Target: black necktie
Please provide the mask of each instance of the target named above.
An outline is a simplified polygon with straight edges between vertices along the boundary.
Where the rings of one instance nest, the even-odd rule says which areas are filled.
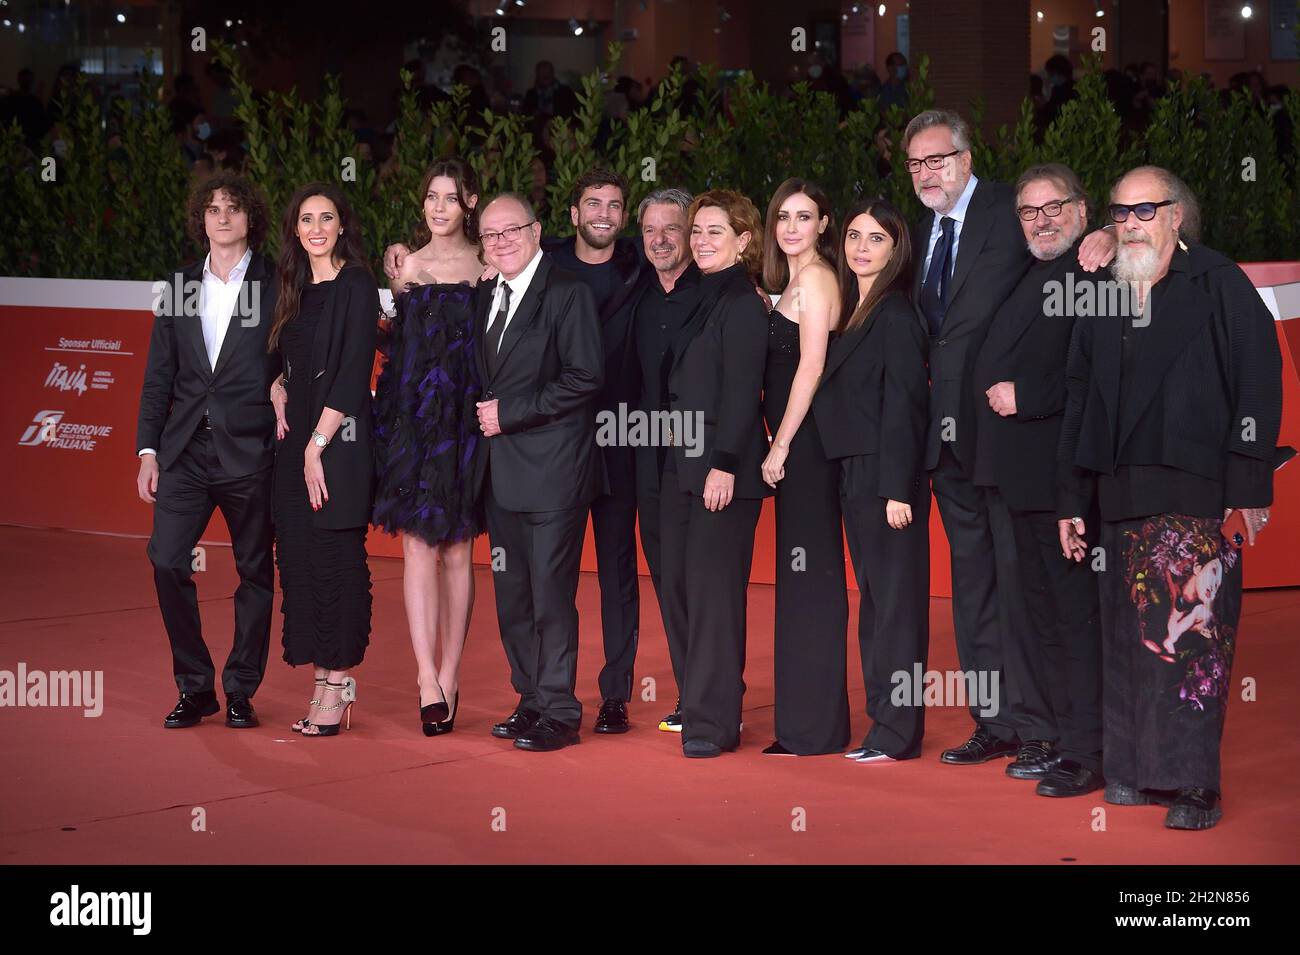
[[[941,234],[936,243],[920,295],[920,306],[927,319],[932,336],[939,334],[945,316],[948,282],[951,270],[951,256],[954,219],[944,216],[941,220]]]
[[[508,283],[502,282],[499,306],[487,330],[485,337],[487,365],[490,373],[496,374],[499,348],[508,317],[511,288]]]

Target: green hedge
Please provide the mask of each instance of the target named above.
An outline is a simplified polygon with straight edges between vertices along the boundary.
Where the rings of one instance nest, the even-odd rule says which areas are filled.
[[[880,178],[881,155],[874,133],[882,121],[896,144],[911,113],[935,104],[923,58],[912,81],[909,113],[894,107],[882,115],[872,99],[841,120],[830,96],[797,86],[792,96],[779,95],[743,72],[725,91],[717,69],[703,68],[697,101],[685,115],[676,106],[683,79],[674,73],[658,88],[656,99],[615,128],[597,150],[606,80],[614,74],[621,50],[615,43],[603,70],[583,78],[576,115],[553,120],[549,131],[556,154],[544,227],[551,235],[569,232],[569,187],[585,169],[601,164],[620,170],[632,184],[632,208],[653,188],[678,184],[692,191],[725,186],[745,191],[762,210],[778,182],[794,174],[822,182],[841,209],[861,195],[886,195],[911,216],[920,211],[896,148],[890,157],[891,174]],[[1202,201],[1203,241],[1240,261],[1300,258],[1300,178],[1295,157],[1279,157],[1270,122],[1240,92],[1226,103],[1199,78],[1186,81],[1160,100],[1148,130],[1134,138],[1125,137],[1095,61],[1083,71],[1071,100],[1037,142],[1031,101],[1025,100],[1018,125],[987,137],[980,133],[981,103],[960,104],[976,129],[975,168],[982,177],[1011,181],[1031,162],[1061,161],[1076,169],[1096,204],[1121,172],[1144,161],[1166,166],[1184,178]],[[193,253],[182,231],[187,172],[157,85],[146,73],[140,101],[116,104],[122,147],[108,152],[98,106],[84,82],[70,102],[64,137],[69,146],[48,182],[49,161],[26,150],[17,126],[0,132],[4,224],[0,232],[0,275],[154,279]],[[524,116],[467,113],[465,89],[456,89],[451,100],[422,112],[405,73],[395,140],[396,171],[381,179],[375,167],[359,159],[356,143],[342,120],[346,105],[332,77],[316,102],[305,102],[295,91],[256,96],[231,47],[220,47],[215,55],[230,68],[248,148],[247,173],[264,189],[275,220],[295,187],[314,178],[339,182],[352,195],[377,264],[384,245],[409,237],[421,205],[416,194],[423,169],[437,156],[467,156],[487,193],[503,189],[529,190],[531,163],[539,152]],[[1292,90],[1285,107],[1300,130],[1300,94]]]

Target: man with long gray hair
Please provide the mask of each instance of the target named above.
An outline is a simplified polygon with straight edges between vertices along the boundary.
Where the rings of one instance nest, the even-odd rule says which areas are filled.
[[[1103,727],[1105,799],[1115,805],[1167,804],[1166,827],[1207,830],[1221,818],[1220,747],[1241,610],[1243,550],[1269,522],[1274,467],[1293,451],[1275,447],[1281,420],[1281,355],[1271,314],[1239,265],[1195,241],[1196,203],[1186,185],[1166,169],[1146,165],[1124,175],[1113,188],[1107,213],[1119,233],[1114,275],[1133,286],[1140,315],[1077,322],[1067,372],[1068,397],[1059,456],[1071,468],[1057,507],[1062,553],[1078,562],[1091,558],[1098,544],[1108,567],[1099,577],[1103,658]],[[1095,498],[1101,516],[1098,529],[1083,517]]]

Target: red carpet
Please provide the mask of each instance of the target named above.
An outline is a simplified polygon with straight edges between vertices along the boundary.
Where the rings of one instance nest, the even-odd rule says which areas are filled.
[[[267,678],[255,700],[263,727],[235,732],[215,718],[192,730],[164,731],[160,723],[176,696],[143,540],[0,527],[0,560],[8,569],[0,615],[0,670],[104,670],[105,705],[98,719],[60,708],[0,708],[0,863],[974,863],[1294,863],[1300,860],[1297,707],[1300,589],[1247,594],[1224,747],[1225,821],[1208,833],[1165,831],[1161,809],[1106,807],[1098,794],[1080,799],[1048,800],[1003,774],[1005,761],[969,768],[941,766],[938,753],[967,737],[970,723],[963,710],[931,709],[924,758],[894,765],[857,765],[835,755],[800,759],[761,756],[772,737],[772,588],[752,586],[744,741],[739,753],[701,762],[682,758],[679,737],[654,729],[675,695],[651,583],[642,578],[642,631],[637,680],[656,679],[659,699],[632,701],[633,732],[608,739],[588,732],[599,700],[594,682],[601,663],[597,583],[584,573],[578,594],[583,626],[578,692],[587,708],[582,744],[555,754],[520,753],[487,731],[515,705],[496,628],[490,573],[480,568],[476,610],[461,682],[461,713],[453,735],[426,740],[417,724],[414,670],[402,609],[400,561],[373,558],[375,623],[370,652],[359,670],[352,731],[334,739],[303,739],[287,729],[308,701],[312,674],[280,663],[277,612]],[[230,549],[213,545],[198,579],[206,632],[219,670],[229,646],[235,578]],[[948,600],[932,601],[932,669],[956,668]],[[851,689],[855,738],[866,729],[861,685]],[[1240,701],[1240,682],[1253,677],[1258,702]],[[193,829],[194,809],[204,809],[206,831]],[[850,674],[860,673],[851,647]]]

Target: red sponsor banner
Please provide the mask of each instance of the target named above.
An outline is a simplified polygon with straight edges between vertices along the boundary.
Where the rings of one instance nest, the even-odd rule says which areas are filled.
[[[4,466],[0,471],[0,523],[148,537],[153,510],[136,496],[136,419],[152,324],[150,283],[0,278],[0,320],[7,332],[0,388],[0,436]],[[1275,317],[1283,354],[1284,412],[1280,443],[1300,446],[1300,262],[1243,265]],[[1300,462],[1283,468],[1276,476],[1273,518],[1245,561],[1246,585],[1252,587],[1300,585]],[[751,581],[773,583],[776,554],[773,506],[770,500],[764,504],[757,532]],[[951,595],[947,545],[936,505],[931,507],[931,595]],[[369,553],[401,557],[400,540],[371,529]],[[218,511],[203,539],[228,543],[228,533]],[[491,548],[485,535],[475,542],[475,561],[488,564]],[[595,571],[594,547],[589,527],[581,567]],[[641,573],[649,573],[639,554]]]

